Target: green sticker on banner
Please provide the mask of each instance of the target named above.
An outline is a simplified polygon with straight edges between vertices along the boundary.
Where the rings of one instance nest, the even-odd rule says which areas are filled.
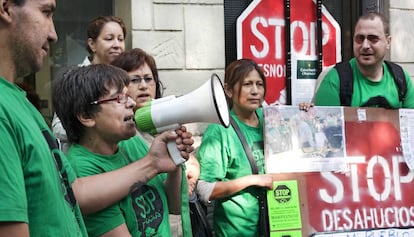
[[[299,230],[295,230],[291,231],[284,231],[272,232],[270,233],[270,237],[302,237],[302,232]]]
[[[273,184],[274,189],[267,192],[270,231],[290,230],[295,229],[301,229],[302,227],[301,221],[300,206],[298,189],[297,180],[290,180],[288,181],[275,181]],[[295,235],[289,235],[292,236],[297,236]]]

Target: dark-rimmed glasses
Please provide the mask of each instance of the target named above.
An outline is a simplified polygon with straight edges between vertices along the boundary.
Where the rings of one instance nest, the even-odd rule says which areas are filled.
[[[154,84],[155,81],[153,77],[147,76],[142,77],[136,76],[131,76],[130,79],[130,83],[133,84],[141,84],[143,80],[147,84]]]
[[[380,36],[376,35],[365,35],[357,34],[359,35],[355,35],[354,40],[356,43],[361,44],[365,41],[366,38],[370,43],[374,44],[381,40]]]
[[[131,97],[127,94],[119,94],[115,97],[106,99],[101,99],[94,101],[90,102],[91,105],[96,105],[109,102],[111,101],[115,101],[120,104],[125,104],[129,101],[127,100]]]

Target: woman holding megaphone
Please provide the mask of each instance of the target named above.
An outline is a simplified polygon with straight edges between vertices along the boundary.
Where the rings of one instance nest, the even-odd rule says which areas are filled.
[[[145,106],[151,99],[158,99],[162,97],[164,87],[162,83],[159,79],[156,63],[154,58],[143,50],[139,48],[136,48],[126,51],[114,60],[111,64],[126,70],[130,77],[130,81],[128,87],[128,93],[136,103],[134,110],[135,111]],[[186,173],[189,195],[193,192],[199,177],[200,169],[197,159],[192,154],[186,163]],[[183,236],[182,224],[180,215],[170,215],[169,219],[171,228],[172,236]],[[142,132],[137,129],[137,135],[142,137],[150,145],[154,138],[151,134]],[[173,195],[181,194],[176,190],[180,190],[180,185],[170,187]],[[180,196],[176,196],[174,200],[180,200]],[[185,228],[190,228],[190,226],[186,226]],[[170,174],[167,176],[171,176],[174,174]]]
[[[107,173],[117,172],[118,175],[109,181],[106,186],[96,187],[96,192],[101,194],[104,204],[108,202],[105,198],[111,198],[115,194],[103,195],[109,192],[105,189],[111,186],[125,192],[122,188],[129,184],[129,191],[123,198],[115,203],[108,203],[106,208],[98,212],[91,208],[82,210],[86,228],[90,237],[116,236],[171,236],[171,232],[168,217],[169,212],[179,213],[181,205],[180,200],[171,195],[171,191],[177,192],[181,179],[181,167],[177,167],[169,155],[166,144],[170,141],[175,142],[177,148],[184,159],[189,159],[189,154],[193,151],[191,134],[182,126],[173,133],[167,132],[161,134],[155,138],[150,147],[140,137],[136,136],[136,128],[133,109],[136,103],[128,93],[129,75],[123,70],[117,67],[105,64],[97,64],[84,67],[78,67],[69,70],[54,80],[53,89],[53,103],[67,133],[71,146],[67,154],[68,159],[75,170],[77,175],[88,180],[97,179]]]
[[[204,134],[197,156],[200,163],[200,178],[197,188],[204,202],[214,201],[214,231],[217,236],[244,236],[248,237],[259,236],[266,236],[267,220],[265,214],[263,219],[258,217],[262,214],[259,210],[259,204],[265,204],[264,200],[265,190],[272,188],[272,176],[264,173],[263,113],[261,107],[266,91],[265,75],[254,61],[247,59],[242,59],[231,62],[226,69],[224,87],[230,111],[232,127],[226,128],[217,124],[210,124]]]

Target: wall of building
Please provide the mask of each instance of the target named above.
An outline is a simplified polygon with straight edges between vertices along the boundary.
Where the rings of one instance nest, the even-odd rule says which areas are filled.
[[[390,32],[392,37],[390,55],[390,59],[398,63],[404,67],[410,74],[413,79],[414,77],[414,48],[412,47],[413,43],[414,35],[414,1],[400,0],[390,0],[389,6],[390,6],[389,12],[390,24]]]
[[[123,17],[131,14],[130,24],[132,33],[131,46],[141,48],[152,54],[155,58],[159,69],[161,80],[166,87],[164,95],[180,95],[185,94],[197,88],[209,79],[212,73],[216,73],[222,78],[225,66],[224,37],[224,19],[223,0],[124,0],[116,1],[115,10],[117,15]],[[129,4],[130,8],[124,7]]]

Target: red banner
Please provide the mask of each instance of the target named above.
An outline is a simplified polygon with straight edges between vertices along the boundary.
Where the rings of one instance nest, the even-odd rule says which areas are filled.
[[[317,233],[333,233],[365,230],[352,236],[375,236],[373,235],[361,235],[373,230],[394,230],[389,233],[395,233],[394,228],[405,228],[414,226],[414,194],[413,190],[414,174],[406,165],[401,148],[399,117],[399,110],[369,109],[363,109],[364,119],[359,115],[362,109],[351,108],[344,108],[343,118],[345,151],[346,171],[301,172],[278,174],[274,174],[274,178],[280,188],[284,181],[293,181],[297,183],[297,190],[290,188],[289,198],[298,195],[301,221],[299,229],[303,236],[307,236]],[[266,161],[268,165],[275,164],[271,159],[283,159],[284,151],[280,157],[268,152],[271,146],[266,139]],[[270,136],[269,118],[274,116],[275,112],[270,108],[265,108],[266,138]],[[317,106],[313,112],[314,116],[309,119],[311,125],[327,119],[321,115]],[[314,153],[309,153],[301,159],[312,159],[317,160]],[[283,109],[279,109],[277,116],[283,120],[287,121],[286,117],[282,117]],[[320,159],[336,159],[331,157],[320,157]],[[378,236],[396,236],[387,234]],[[287,231],[282,228],[276,231]],[[291,119],[297,115],[289,115]],[[299,115],[306,112],[300,111]],[[278,226],[276,222],[272,226]],[[272,166],[266,169],[271,170]],[[270,212],[270,218],[277,219],[271,216]],[[297,161],[297,166],[301,165]]]

